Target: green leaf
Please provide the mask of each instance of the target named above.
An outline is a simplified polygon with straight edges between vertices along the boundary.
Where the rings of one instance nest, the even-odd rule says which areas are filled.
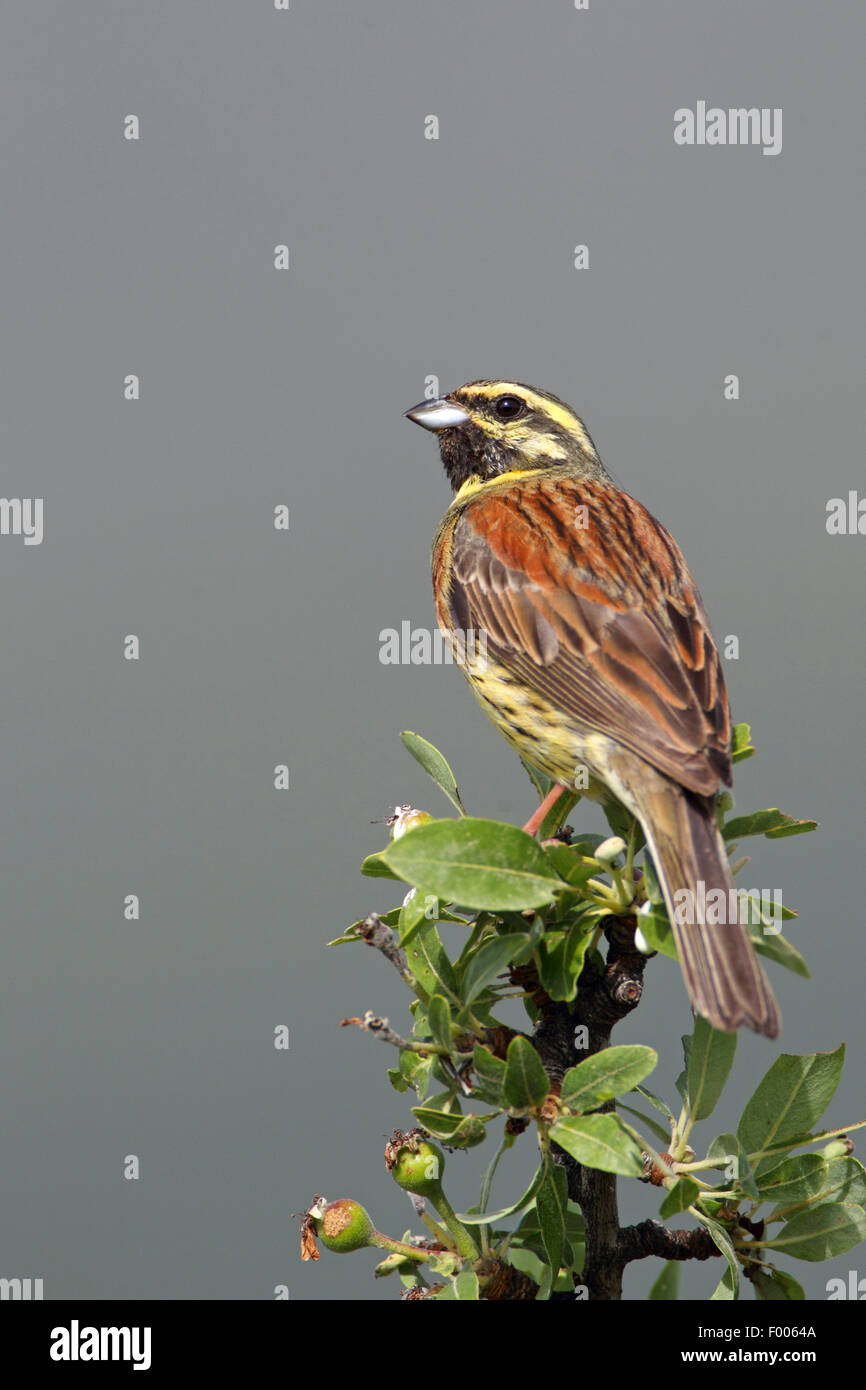
[[[486,1048],[476,1043],[474,1047],[473,1066],[477,1080],[474,1088],[488,1104],[501,1106],[503,1098],[502,1092],[506,1065],[504,1061],[496,1057]]]
[[[820,1261],[846,1253],[866,1237],[866,1214],[861,1206],[852,1204],[827,1203],[814,1208],[808,1208],[794,1216],[778,1233],[773,1240],[761,1242],[767,1247],[806,1261]]]
[[[456,997],[456,984],[453,967],[442,945],[435,923],[423,922],[406,950],[407,964],[414,978],[426,995],[443,991],[447,996]]]
[[[564,824],[567,817],[580,798],[577,793],[565,789],[548,812],[538,829],[537,837],[540,843],[551,837]]]
[[[770,959],[799,976],[807,979],[811,978],[811,973],[803,957],[781,933],[764,934],[760,926],[749,925],[749,932],[752,943],[758,954]]]
[[[762,1156],[762,1151],[808,1132],[824,1112],[839,1085],[846,1049],[843,1043],[835,1052],[800,1055],[782,1054],[771,1066],[747,1104],[736,1131],[745,1151],[751,1156],[755,1172],[759,1175],[778,1162],[779,1154]]]
[[[756,750],[751,742],[751,727],[745,723],[734,725],[732,732],[732,762],[736,763],[753,756]]]
[[[399,881],[399,876],[384,862],[381,852],[369,855],[361,863],[361,873],[366,876],[379,877]]]
[[[427,1009],[429,1026],[433,1040],[451,1052],[453,1048],[450,1007],[445,997],[439,994],[435,994],[429,999]]]
[[[738,1281],[736,1275],[729,1266],[710,1297],[710,1301],[734,1301],[738,1299]]]
[[[465,1117],[458,1112],[448,1112],[427,1106],[412,1107],[411,1112],[416,1118],[421,1126],[437,1138],[448,1140],[459,1128]]]
[[[664,1100],[646,1087],[642,1085],[637,1085],[634,1089],[638,1095],[645,1099],[672,1124],[674,1123],[674,1115]]]
[[[433,745],[419,735],[409,731],[403,731],[400,735],[401,741],[413,757],[428,774],[462,816],[466,814],[459,793],[455,777],[446,759]]]
[[[666,1219],[688,1209],[694,1202],[700,1192],[699,1184],[691,1177],[684,1175],[679,1178],[668,1191],[660,1207],[660,1215]]]
[[[458,1125],[447,1138],[448,1147],[463,1150],[472,1148],[484,1142],[487,1137],[487,1130],[483,1119],[473,1113],[464,1117]]]
[[[509,1044],[506,1059],[506,1068],[503,1080],[503,1093],[506,1103],[512,1108],[521,1110],[537,1107],[545,1100],[550,1090],[550,1081],[537,1053],[527,1039],[517,1035]]]
[[[818,1195],[820,1201],[829,1199],[862,1205],[866,1205],[866,1170],[861,1162],[851,1156],[827,1160],[827,1182]]]
[[[525,947],[529,939],[526,933],[512,933],[505,936],[494,937],[485,942],[468,964],[461,983],[461,994],[464,1004],[468,1005],[485,989],[494,982],[504,969]]]
[[[674,939],[664,908],[653,906],[650,912],[641,911],[638,915],[637,924],[647,943],[648,948],[675,960],[679,960]]]
[[[620,1099],[617,1104],[617,1110],[626,1112],[638,1118],[646,1128],[651,1131],[665,1149],[670,1142],[671,1134],[658,1124],[650,1117],[626,1104]]]
[[[790,1214],[790,1209],[802,1203],[814,1206],[830,1201],[862,1205],[866,1202],[866,1171],[861,1163],[852,1157],[843,1157],[827,1160],[821,1154],[809,1153],[790,1158],[767,1174],[761,1185],[761,1200],[774,1202],[774,1209],[767,1220],[776,1220],[780,1214]]]
[[[651,1048],[640,1045],[611,1046],[585,1059],[565,1073],[562,1084],[561,1101],[570,1109],[577,1112],[593,1110],[607,1101],[626,1093],[643,1080],[656,1066],[659,1055]]]
[[[700,1218],[701,1222],[706,1228],[717,1247],[724,1256],[728,1264],[728,1269],[731,1277],[732,1297],[736,1299],[738,1295],[739,1269],[733,1244],[726,1230],[719,1223],[703,1215]]]
[[[431,1301],[478,1301],[480,1296],[478,1276],[471,1270],[464,1270],[450,1281],[443,1289],[431,1297]]]
[[[687,1081],[690,1053],[693,1040],[692,1035],[681,1035],[681,1042],[683,1049],[685,1066],[683,1071],[679,1073],[674,1084],[685,1106],[688,1101]]]
[[[750,1279],[755,1288],[757,1298],[762,1301],[805,1301],[805,1294],[803,1288],[789,1273],[775,1269],[767,1270],[756,1267],[750,1275]]]
[[[581,1240],[585,1237],[585,1222],[578,1205],[574,1201],[568,1200],[565,1219],[567,1235],[570,1241]],[[515,1234],[515,1238],[519,1238],[536,1233],[540,1234],[540,1220],[536,1209],[531,1208],[522,1218]],[[516,1243],[512,1239],[509,1243],[509,1249]]]
[[[616,1115],[586,1115],[560,1120],[550,1130],[551,1139],[584,1166],[634,1177],[644,1176],[643,1152]]]
[[[702,1016],[697,1015],[688,1058],[687,1085],[692,1117],[697,1121],[707,1118],[713,1111],[724,1088],[733,1063],[737,1042],[737,1034],[716,1030]]]
[[[817,1153],[804,1153],[789,1158],[763,1173],[758,1184],[760,1200],[783,1206],[809,1200],[819,1191],[826,1180],[827,1166],[823,1156]]]
[[[593,858],[597,848],[611,837],[598,833],[586,833],[573,840],[566,848],[570,852],[576,853],[585,858]],[[557,851],[551,846],[549,852],[555,855]]]
[[[419,1100],[423,1100],[429,1085],[433,1058],[431,1056],[423,1057],[416,1052],[404,1050],[400,1052],[398,1070],[408,1083],[417,1093]],[[426,1014],[423,1015],[424,1026],[422,1032],[426,1034],[428,1030],[426,1024]]]
[[[390,868],[406,881],[425,888],[446,900],[466,907],[498,911],[527,909],[552,903],[563,885],[536,840],[514,826],[483,819],[467,817],[459,821],[435,821],[411,830],[385,850],[382,857]]]
[[[602,871],[599,864],[594,862],[586,855],[578,853],[575,847],[561,844],[549,844],[544,847],[544,853],[560,877],[574,890],[580,890],[588,880]]]
[[[566,1221],[568,1205],[566,1172],[560,1165],[549,1163],[544,1181],[537,1194],[536,1205],[544,1247],[554,1278],[562,1263],[567,1240]]]
[[[817,828],[818,822],[810,819],[798,820],[783,813],[777,807],[733,818],[724,824],[722,831],[725,841],[737,840],[745,836],[760,835],[773,839],[809,832]]]
[[[618,801],[607,801],[601,806],[613,834],[628,842],[634,823],[634,818]]]
[[[643,1098],[650,1103],[655,1110],[673,1125],[674,1121],[673,1112],[660,1095],[656,1095],[655,1091],[651,1091],[648,1086],[635,1086],[635,1091]]]
[[[764,925],[771,929],[766,935],[778,934],[778,922],[794,920],[800,915],[765,890],[738,888],[737,892],[738,902],[738,918],[740,922],[749,927]],[[772,907],[772,913],[764,910]]]
[[[655,1281],[648,1296],[648,1301],[676,1301],[678,1297],[681,1262],[677,1261],[667,1261]]]
[[[728,1181],[752,1200],[759,1200],[759,1190],[747,1155],[736,1136],[730,1133],[724,1133],[712,1141],[707,1153],[707,1158],[719,1160],[719,1166],[724,1165]]]
[[[554,784],[552,780],[545,775],[541,773],[525,760],[521,756],[520,761],[537,791],[539,798],[539,802],[542,802],[552,789]]]
[[[538,955],[540,983],[547,994],[555,1001],[571,1001],[576,995],[578,979],[582,970],[586,953],[592,933],[574,925],[568,932],[547,932],[540,943]]]
[[[399,945],[404,949],[427,921],[439,921],[438,914],[439,906],[438,899],[421,888],[412,889],[401,909],[398,924]]]

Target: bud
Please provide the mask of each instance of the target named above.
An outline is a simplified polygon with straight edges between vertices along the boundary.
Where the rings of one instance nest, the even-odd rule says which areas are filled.
[[[340,1199],[328,1204],[323,1210],[316,1224],[319,1236],[326,1248],[336,1253],[346,1253],[367,1247],[373,1243],[372,1238],[376,1233],[372,1220],[364,1208],[353,1199]]]
[[[594,850],[594,857],[603,864],[610,865],[615,861],[618,856],[626,852],[627,847],[622,838],[614,836],[604,841]]]
[[[394,841],[400,838],[409,831],[421,825],[432,822],[433,817],[422,810],[405,805],[401,807],[395,807],[394,816],[388,818],[391,828],[391,840]]]
[[[823,1157],[827,1160],[831,1160],[849,1156],[854,1152],[855,1145],[848,1137],[843,1135],[838,1137],[824,1147],[821,1152]]]
[[[634,935],[634,942],[636,950],[641,954],[645,956],[653,955],[653,953],[640,928],[636,927]]]

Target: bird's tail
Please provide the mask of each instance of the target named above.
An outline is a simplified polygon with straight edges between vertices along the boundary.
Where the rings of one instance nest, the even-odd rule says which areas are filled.
[[[733,879],[712,803],[660,778],[646,793],[638,810],[666,904],[687,988],[695,1010],[719,1030],[730,1031],[744,1025],[772,1039],[778,1036],[781,1021],[779,1009],[744,925],[730,919],[738,914],[731,912]],[[721,899],[709,897],[715,890],[724,893],[724,905],[719,921],[714,918],[713,904],[720,905]]]

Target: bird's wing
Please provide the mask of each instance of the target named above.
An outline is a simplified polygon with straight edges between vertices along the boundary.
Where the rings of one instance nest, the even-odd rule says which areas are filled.
[[[450,579],[445,596],[449,619],[459,631],[485,631],[489,654],[583,726],[616,740],[689,789],[712,795],[722,782],[730,784],[730,715],[723,674],[702,601],[675,541],[638,502],[603,481],[548,478],[481,494],[462,509],[450,538]]]

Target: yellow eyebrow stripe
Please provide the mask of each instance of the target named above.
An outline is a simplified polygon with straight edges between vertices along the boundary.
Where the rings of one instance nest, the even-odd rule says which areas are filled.
[[[502,394],[515,394],[523,398],[529,406],[550,419],[567,432],[578,439],[582,448],[594,458],[598,457],[595,449],[579,417],[568,407],[536,391],[522,383],[509,381],[494,381],[496,382],[472,383],[466,392],[484,399],[491,400]]]

